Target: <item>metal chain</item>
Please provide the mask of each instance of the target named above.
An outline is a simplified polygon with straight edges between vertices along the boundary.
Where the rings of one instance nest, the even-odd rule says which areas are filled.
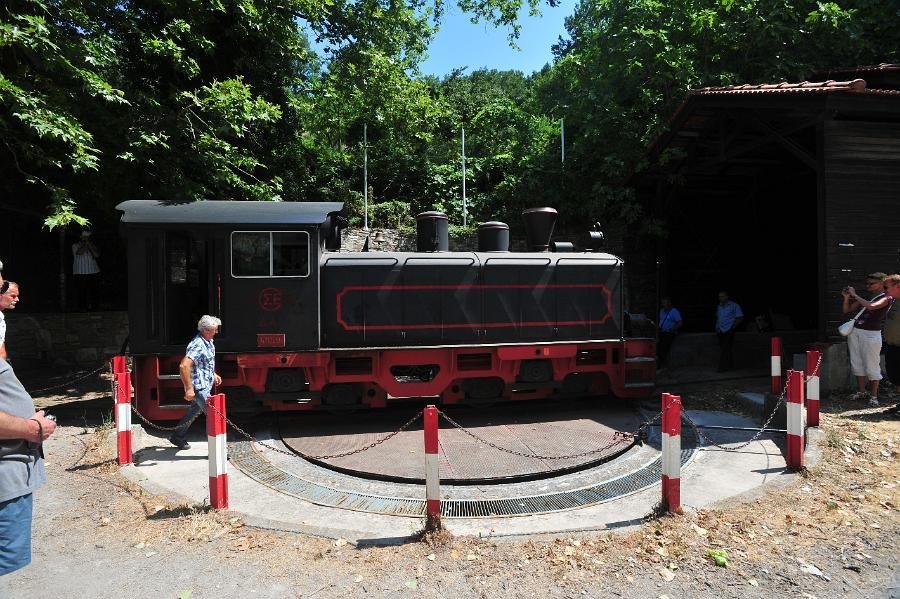
[[[149,419],[139,412],[135,405],[135,401],[129,401],[130,409],[146,424],[155,429],[163,431],[174,431],[178,428],[178,424],[172,427],[165,427],[157,424],[149,420]],[[113,386],[113,402],[115,405],[120,387],[118,381],[114,379],[112,384]],[[199,411],[190,422],[188,426],[193,423],[200,414]]]
[[[154,423],[149,420],[143,415],[138,411],[133,402],[130,403],[133,412],[146,424],[155,429],[163,431],[174,431],[178,429],[178,425],[170,427],[165,427],[158,424]],[[188,424],[189,427],[196,419],[200,415],[199,411],[194,417]]]
[[[759,439],[760,436],[765,433],[781,406],[784,402],[787,390],[787,382],[785,382],[777,403],[770,415],[762,426],[748,441],[736,446],[724,446],[713,441],[699,427],[691,418],[686,411],[682,411],[681,418],[687,422],[693,429],[698,438],[706,444],[728,452],[738,451],[748,446],[752,443]],[[817,365],[816,371],[819,369]]]
[[[640,438],[645,438],[645,433],[646,429],[654,424],[661,419],[664,413],[671,408],[666,408],[666,411],[661,411],[657,414],[653,418],[642,423],[638,428],[636,435]]]
[[[405,430],[422,417],[422,411],[418,412],[398,429],[366,445],[353,450],[337,454],[327,455],[312,455],[306,454],[298,450],[290,451],[285,450],[272,446],[257,439],[238,426],[218,410],[214,405],[210,404],[209,407],[225,420],[225,422],[242,435],[248,440],[273,451],[294,457],[299,456],[306,459],[317,460],[322,460],[335,459],[345,457],[363,452],[382,444]]]
[[[442,411],[438,410],[439,415],[445,419],[450,424],[477,441],[499,451],[522,457],[545,460],[554,460],[573,459],[605,451],[619,444],[624,440],[631,438],[632,442],[635,438],[635,434],[618,431],[614,432],[614,440],[606,446],[576,454],[557,456],[544,456],[531,453],[520,452],[516,450],[505,448],[487,440],[473,433],[455,421]]]
[[[579,458],[605,451],[629,439],[633,441],[643,437],[647,428],[652,426],[662,418],[664,412],[660,411],[652,418],[642,423],[635,433],[615,431],[613,441],[605,446],[576,454],[557,456],[545,456],[517,451],[500,446],[471,432],[439,409],[438,414],[450,424],[475,440],[501,452],[528,458],[546,460],[559,460]],[[336,459],[364,452],[384,443],[405,430],[422,417],[422,413],[418,412],[398,429],[364,446],[343,453],[327,455],[309,455],[298,450],[288,451],[268,444],[249,434],[210,404],[211,408],[229,425],[248,440],[272,451],[293,457],[299,456],[305,459],[316,460]],[[729,447],[713,442],[690,417],[685,410],[680,415],[693,429],[697,437],[706,444],[725,451],[738,451],[748,446],[765,433],[784,401],[787,389],[786,382],[776,405],[766,421],[750,440],[737,446]],[[144,423],[159,430],[174,431],[179,427],[163,427],[150,421],[138,411],[132,401],[131,408]],[[113,376],[113,394],[114,402],[118,391],[118,383]],[[821,354],[819,359],[811,376],[817,376],[822,360]],[[199,417],[199,412],[192,421]]]
[[[819,369],[823,359],[823,354],[820,350],[820,355],[818,359],[817,363],[812,373],[808,374],[806,378],[808,379],[810,377],[814,376],[818,376]]]
[[[55,389],[66,387],[92,376],[98,373],[106,367],[105,363],[97,368],[86,374],[82,375],[60,384],[38,389],[29,389],[26,391],[30,394],[36,394]]]

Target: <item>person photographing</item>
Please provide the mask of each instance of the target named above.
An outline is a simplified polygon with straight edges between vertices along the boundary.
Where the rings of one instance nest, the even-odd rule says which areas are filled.
[[[88,310],[94,310],[100,270],[97,260],[101,254],[91,239],[91,232],[86,230],[81,233],[80,239],[72,245],[73,257],[73,281],[76,293],[76,305],[79,309]]]
[[[850,397],[854,400],[867,400],[870,406],[879,406],[878,394],[881,377],[880,356],[882,344],[882,328],[893,299],[886,294],[884,282],[887,276],[884,272],[874,272],[866,276],[866,286],[870,299],[862,298],[851,285],[842,290],[842,310],[845,315],[861,310],[850,333],[847,338],[851,369],[858,386],[858,392]]]

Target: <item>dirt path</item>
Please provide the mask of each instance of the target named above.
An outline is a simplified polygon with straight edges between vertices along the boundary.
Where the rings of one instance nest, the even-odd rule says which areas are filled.
[[[879,409],[863,409],[836,396],[824,401],[822,459],[800,479],[697,513],[650,519],[635,532],[502,540],[439,537],[393,547],[356,547],[350,543],[247,528],[234,514],[209,512],[201,506],[180,505],[142,491],[120,475],[115,464],[103,388],[64,398],[49,396],[38,399],[60,413],[63,425],[47,447],[49,483],[37,494],[33,565],[0,579],[0,598],[201,598],[231,595],[262,597],[672,597],[900,597],[897,554],[900,541],[900,472],[900,421]],[[719,405],[734,391],[722,386],[691,392],[688,404]],[[727,566],[716,566],[711,550],[727,560]]]

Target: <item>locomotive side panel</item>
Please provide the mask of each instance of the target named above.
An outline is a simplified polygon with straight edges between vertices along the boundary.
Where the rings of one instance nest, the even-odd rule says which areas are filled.
[[[621,263],[614,258],[604,259],[586,259],[582,257],[559,258],[555,268],[555,282],[559,287],[560,291],[557,297],[558,338],[565,340],[590,339],[622,339],[622,313]]]
[[[438,256],[418,257],[414,256],[405,258],[403,269],[403,291],[397,295],[403,309],[404,335],[401,342],[419,345],[431,345],[465,343],[474,343],[479,340],[478,333],[482,320],[482,291],[477,285],[479,278],[479,265],[475,256],[445,257]]]
[[[397,258],[388,254],[370,257],[349,255],[343,256],[326,256],[322,263],[321,278],[322,345],[329,347],[365,347],[378,344],[396,345],[399,336],[396,332],[402,319],[402,310],[393,300],[391,288],[399,284],[401,275]]]
[[[564,257],[554,254],[542,255],[457,253],[433,254],[372,253],[326,256],[323,262],[321,291],[323,347],[342,348],[395,347],[571,340],[622,339],[621,262],[609,255],[587,254],[576,257]]]
[[[384,253],[325,257],[322,267],[321,298],[323,327],[322,346],[344,348],[417,346],[450,343],[477,342],[482,320],[482,302],[480,289],[477,285],[479,274],[478,262],[474,255],[443,257]]]
[[[222,277],[222,293],[227,301],[222,304],[224,338],[220,344],[222,350],[244,351],[299,350],[317,349],[319,337],[318,269],[312,266],[318,263],[317,231],[298,228],[291,230],[250,230],[242,227],[228,233],[225,254],[228,258],[224,267],[226,277]]]
[[[491,257],[486,260],[483,270],[484,310],[484,332],[485,340],[492,343],[553,339],[556,319],[556,288],[552,286],[553,269],[549,257]]]

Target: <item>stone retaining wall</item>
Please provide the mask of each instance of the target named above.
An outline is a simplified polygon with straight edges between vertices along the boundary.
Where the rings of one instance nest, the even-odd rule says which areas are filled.
[[[11,362],[38,362],[85,367],[97,365],[106,358],[119,353],[128,334],[128,320],[126,311],[74,313],[46,313],[30,314],[14,311],[6,311],[7,326],[6,345]]]

